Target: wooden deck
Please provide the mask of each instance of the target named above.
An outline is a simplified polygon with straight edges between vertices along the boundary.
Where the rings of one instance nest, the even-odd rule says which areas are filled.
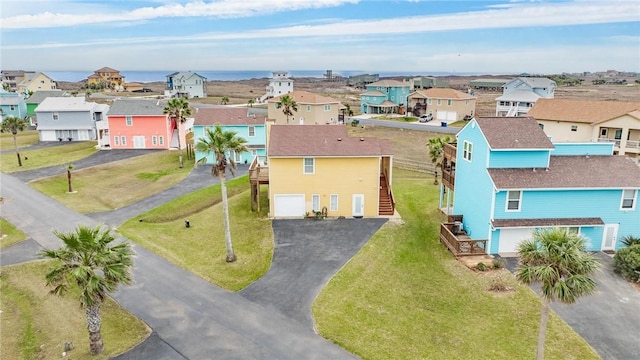
[[[486,254],[486,244],[487,240],[473,240],[462,230],[454,233],[454,229],[456,228],[457,224],[453,222],[449,223],[442,223],[440,229],[440,239],[442,243],[446,245],[449,250],[457,257],[460,256],[464,256]]]

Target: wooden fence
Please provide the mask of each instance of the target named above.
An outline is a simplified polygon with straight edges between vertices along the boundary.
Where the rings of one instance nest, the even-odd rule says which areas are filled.
[[[435,168],[434,164],[430,162],[430,160],[425,157],[425,161],[418,161],[398,158],[394,158],[393,162],[393,166],[401,169],[419,172],[430,174],[434,174]]]

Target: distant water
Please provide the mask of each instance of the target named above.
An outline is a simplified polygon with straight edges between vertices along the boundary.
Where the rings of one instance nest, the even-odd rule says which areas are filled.
[[[260,71],[195,71],[209,80],[226,81],[231,81],[270,78],[273,71]],[[460,73],[456,74],[438,72],[386,72],[358,71],[354,70],[344,71],[339,71],[333,70],[333,76],[339,75],[345,77],[367,73],[372,74],[377,73],[381,77],[404,76],[402,77],[423,76],[469,75]],[[177,71],[121,71],[127,82],[139,82],[143,83],[150,82],[166,81],[166,76]],[[68,71],[64,72],[56,71],[43,71],[55,81],[76,82],[86,79],[93,72]],[[302,71],[288,71],[292,78],[300,77],[323,78],[326,70],[304,70]]]

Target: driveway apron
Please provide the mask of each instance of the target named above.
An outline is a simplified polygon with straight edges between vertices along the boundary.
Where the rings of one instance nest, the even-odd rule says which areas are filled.
[[[278,312],[271,311],[238,295],[219,288],[154,254],[138,246],[133,246],[136,254],[133,275],[135,283],[120,290],[113,296],[123,307],[148,324],[158,336],[152,338],[149,343],[160,340],[168,345],[162,348],[171,353],[163,354],[162,359],[351,359],[352,355],[336,345],[317,335],[297,322],[286,318]],[[69,231],[81,224],[92,226],[98,223],[94,220],[71,210],[31,188],[14,177],[0,173],[0,193],[4,198],[1,208],[3,217],[26,233],[42,247],[57,248],[62,244],[51,232],[53,228],[63,231]],[[145,359],[152,349],[144,344],[128,352],[127,359]]]
[[[275,249],[271,268],[266,275],[240,292],[242,296],[271,310],[277,311],[292,319],[299,321],[305,328],[312,329],[314,325],[311,314],[311,306],[320,291],[334,274],[350,259],[354,256],[369,239],[388,220],[384,219],[338,219],[334,220],[273,220]]]

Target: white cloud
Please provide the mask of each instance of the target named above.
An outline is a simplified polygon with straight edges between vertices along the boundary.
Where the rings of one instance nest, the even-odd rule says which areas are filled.
[[[110,11],[79,13],[65,13],[52,10],[31,14],[13,15],[2,19],[2,28],[9,29],[64,27],[92,24],[146,20],[175,17],[209,17],[228,18],[247,17],[277,12],[340,6],[349,3],[356,3],[360,0],[272,0],[268,1],[260,0],[220,0],[211,2],[195,1],[183,4],[175,3],[158,6],[141,7],[127,12],[121,12],[114,9]],[[15,1],[9,4],[15,5]]]

